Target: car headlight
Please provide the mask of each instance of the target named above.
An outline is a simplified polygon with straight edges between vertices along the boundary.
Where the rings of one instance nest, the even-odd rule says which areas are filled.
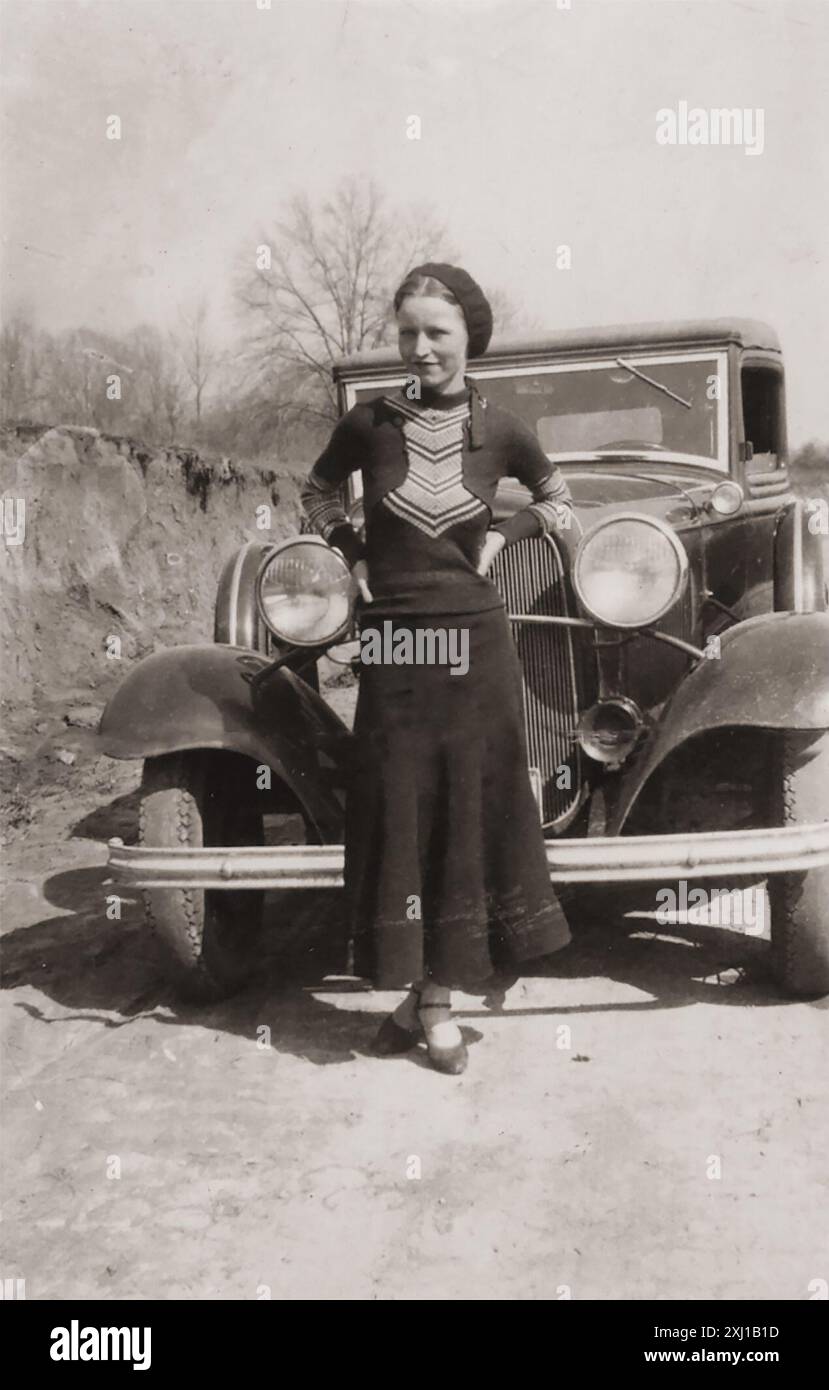
[[[651,625],[670,609],[680,596],[687,580],[688,562],[684,548],[672,529],[661,520],[637,513],[619,514],[597,525],[584,536],[577,549],[573,569],[573,583],[580,602],[590,615],[603,625],[626,628]]]
[[[265,558],[257,579],[257,605],[267,627],[283,643],[300,646],[317,646],[332,642],[349,628],[354,585],[346,561],[320,537],[302,536],[279,546]]]

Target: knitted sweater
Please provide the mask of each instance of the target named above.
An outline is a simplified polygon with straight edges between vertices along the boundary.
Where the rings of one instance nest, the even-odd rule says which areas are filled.
[[[515,477],[531,490],[532,503],[492,529],[504,535],[506,544],[555,529],[571,502],[569,490],[558,469],[548,461],[533,432],[517,417],[476,397],[475,388],[443,396],[424,386],[419,401],[411,401],[402,393],[355,405],[338,423],[327,446],[309,474],[302,491],[302,503],[311,525],[353,565],[357,559],[367,559],[374,613],[420,614],[477,612],[503,606],[502,597],[492,581],[476,572],[480,551],[492,518],[496,487],[501,477]],[[358,467],[362,473],[366,536],[364,545],[349,522],[342,505],[341,486]]]

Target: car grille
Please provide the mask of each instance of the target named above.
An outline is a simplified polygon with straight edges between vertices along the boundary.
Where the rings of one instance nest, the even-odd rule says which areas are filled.
[[[582,776],[582,754],[574,735],[579,716],[572,629],[566,626],[513,623],[512,629],[522,667],[529,767],[537,770],[543,824],[552,826],[566,818],[578,806]],[[502,549],[492,565],[491,576],[505,599],[508,614],[568,616],[568,605],[561,556],[552,538],[529,538]],[[569,764],[571,787],[557,787],[557,770]]]

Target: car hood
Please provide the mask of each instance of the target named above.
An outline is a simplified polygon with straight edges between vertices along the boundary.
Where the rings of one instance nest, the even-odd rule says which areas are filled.
[[[634,510],[658,516],[677,526],[692,516],[691,497],[698,506],[719,482],[726,480],[728,475],[723,472],[643,459],[629,464],[559,464],[569,486],[579,519],[585,528],[615,512]],[[504,519],[528,504],[531,499],[528,490],[512,478],[499,484],[495,510],[498,519]]]

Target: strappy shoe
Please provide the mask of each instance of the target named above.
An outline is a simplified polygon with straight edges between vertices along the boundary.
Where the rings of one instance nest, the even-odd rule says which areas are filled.
[[[447,1074],[456,1075],[465,1072],[468,1062],[468,1050],[462,1037],[459,1043],[447,1047],[439,1045],[430,1040],[421,1016],[429,1011],[440,1010],[445,1013],[448,1006],[444,1004],[422,1003],[420,991],[415,990],[417,1001],[415,1009],[425,1041],[430,1062],[435,1069]]]
[[[419,1030],[413,1031],[397,1023],[393,1016],[389,1015],[385,1018],[374,1039],[371,1046],[374,1055],[382,1057],[401,1055],[415,1047],[419,1040]]]

